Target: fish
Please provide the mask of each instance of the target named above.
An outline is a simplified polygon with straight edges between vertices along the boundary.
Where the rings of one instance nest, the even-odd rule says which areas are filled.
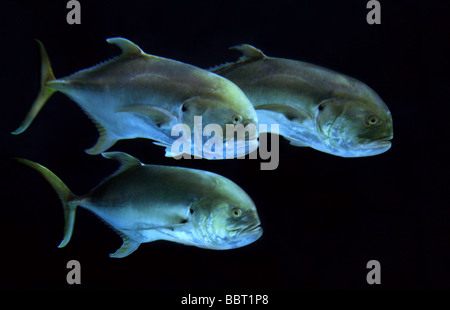
[[[230,47],[242,53],[238,61],[217,66],[209,70],[230,80],[241,88],[255,107],[260,124],[279,124],[278,133],[289,141],[291,145],[312,148],[330,154],[342,157],[361,157],[377,155],[385,152],[390,149],[393,136],[393,120],[389,109],[379,95],[365,84],[353,78],[317,65],[295,60],[267,56],[260,50],[247,44]]]
[[[106,151],[121,139],[145,138],[153,140],[155,144],[166,147],[166,156],[175,156],[183,153],[196,155],[200,157],[211,159],[211,155],[203,154],[203,145],[209,140],[204,135],[196,147],[193,142],[195,117],[201,117],[201,125],[215,124],[225,131],[228,124],[247,128],[258,124],[256,112],[245,94],[233,83],[222,77],[201,68],[174,60],[148,54],[142,51],[140,47],[125,38],[117,37],[107,39],[108,43],[118,46],[122,51],[121,55],[92,67],[59,79],[55,78],[44,44],[38,40],[41,56],[41,84],[39,93],[22,123],[12,134],[17,135],[23,133],[30,125],[52,94],[58,91],[63,93],[76,102],[97,126],[100,136],[96,144],[85,152],[94,156]],[[223,133],[220,142],[228,148],[245,146],[247,150],[246,154],[257,148],[258,131],[255,129],[246,131],[238,146],[238,139],[230,141]],[[183,138],[191,143],[181,149],[172,149],[173,143]],[[180,130],[171,130],[181,123],[191,130],[178,139]],[[230,152],[222,158],[234,158],[236,153]]]
[[[123,238],[123,245],[109,257],[122,258],[131,254],[143,243],[164,240],[205,249],[224,250],[243,247],[259,239],[262,234],[261,223],[254,203],[245,191],[234,182],[222,176],[208,171],[179,167],[142,164],[137,158],[122,152],[104,152],[101,156],[120,162],[120,168],[87,194],[79,196],[72,193],[59,177],[45,167],[27,159],[15,158],[16,161],[32,168],[42,175],[55,190],[62,203],[64,212],[64,236],[59,246],[61,248],[66,246],[70,240],[73,232],[77,207],[81,207],[92,212],[105,222]]]

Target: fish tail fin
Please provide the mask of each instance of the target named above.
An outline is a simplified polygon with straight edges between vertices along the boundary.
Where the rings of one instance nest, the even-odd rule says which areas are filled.
[[[61,242],[58,247],[61,248],[67,245],[71,238],[73,230],[74,225],[75,215],[77,205],[78,197],[72,193],[69,189],[63,182],[63,181],[47,168],[39,164],[29,160],[21,158],[14,158],[14,160],[31,168],[35,170],[41,174],[50,184],[54,189],[59,197],[61,201],[63,206],[65,223],[64,228],[64,236]]]
[[[39,40],[35,40],[39,45],[41,57],[41,81],[40,90],[37,97],[31,107],[25,118],[20,125],[19,128],[10,133],[17,135],[23,133],[30,125],[39,112],[42,108],[46,102],[56,90],[48,86],[48,82],[55,80],[55,79],[47,53],[43,44]]]

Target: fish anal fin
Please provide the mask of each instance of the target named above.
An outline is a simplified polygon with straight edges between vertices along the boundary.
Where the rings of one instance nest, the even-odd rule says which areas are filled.
[[[139,46],[132,42],[127,39],[120,37],[116,37],[114,38],[108,38],[106,41],[111,44],[113,44],[117,46],[122,50],[122,55],[120,56],[129,57],[134,57],[142,55],[144,53]]]
[[[312,117],[303,109],[288,104],[268,103],[270,104],[266,104],[260,105],[255,107],[255,110],[266,110],[276,112],[284,115],[288,120],[293,121],[299,122],[301,123],[305,121],[305,120],[312,119]]]
[[[134,106],[129,106],[121,108],[118,112],[128,112],[146,116],[150,118],[159,128],[165,125],[169,125],[172,122],[177,120],[177,117],[169,111],[165,109],[157,107],[148,106],[140,105],[132,105]]]
[[[140,243],[131,239],[124,235],[122,236],[123,240],[123,243],[121,247],[114,253],[110,254],[111,259],[112,258],[123,258],[129,255],[135,251],[139,247]]]
[[[111,134],[101,125],[96,121],[93,119],[94,122],[99,132],[99,138],[97,142],[92,148],[88,149],[85,150],[86,153],[90,155],[96,155],[101,153],[105,151],[114,145],[117,141],[117,139]]]

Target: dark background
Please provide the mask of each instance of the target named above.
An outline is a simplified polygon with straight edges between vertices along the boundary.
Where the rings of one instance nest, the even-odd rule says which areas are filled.
[[[366,1],[216,1],[147,1],[81,1],[81,25],[67,25],[65,1],[8,1],[2,3],[1,26],[2,109],[0,127],[1,146],[0,289],[127,289],[191,291],[217,289],[229,292],[252,289],[256,292],[279,290],[330,289],[450,289],[449,179],[448,151],[449,127],[448,65],[450,29],[448,21],[450,1],[381,1],[382,25],[367,25]],[[117,169],[117,163],[83,153],[99,138],[95,126],[74,102],[60,93],[54,95],[24,134],[15,136],[9,134],[21,122],[38,92],[40,61],[35,37],[46,46],[56,77],[62,77],[120,54],[119,49],[106,43],[105,38],[125,36],[148,53],[178,60],[205,68],[236,59],[240,55],[227,47],[244,43],[252,44],[270,56],[298,59],[330,68],[364,81],[381,96],[390,108],[394,121],[394,137],[392,149],[376,157],[346,159],[322,153],[309,148],[292,147],[280,137],[280,165],[275,171],[260,171],[260,160],[176,160],[164,157],[164,149],[142,139],[120,141],[111,150],[127,151],[145,163],[182,166],[209,170],[227,177],[239,184],[254,199],[265,231],[262,238],[247,247],[228,251],[213,251],[161,241],[141,245],[138,251],[124,259],[112,259],[107,256],[121,246],[121,238],[91,213],[79,207],[72,241],[64,249],[56,248],[62,238],[63,216],[61,205],[52,188],[36,172],[7,160],[13,156],[24,157],[43,164],[53,171],[77,194],[85,194]],[[73,258],[81,263],[81,286],[71,286],[66,283],[66,263]],[[366,263],[374,258],[381,263],[381,285],[368,285]]]

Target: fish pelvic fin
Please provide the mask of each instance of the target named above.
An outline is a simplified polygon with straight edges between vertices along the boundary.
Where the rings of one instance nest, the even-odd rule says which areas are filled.
[[[114,253],[111,253],[110,256],[112,258],[123,258],[129,255],[135,251],[139,247],[140,243],[129,238],[126,235],[122,234],[123,243],[121,247]]]
[[[69,189],[63,182],[63,181],[47,168],[39,164],[29,160],[21,158],[12,158],[16,161],[29,167],[33,169],[42,175],[50,184],[56,192],[62,203],[64,212],[64,218],[65,222],[64,229],[64,236],[61,242],[58,247],[61,248],[66,246],[70,240],[73,232],[75,218],[75,214],[77,205],[77,201],[79,201],[79,197],[73,194]]]
[[[304,142],[289,138],[285,138],[289,141],[290,145],[294,146],[303,147],[309,147],[309,145]]]
[[[17,129],[10,133],[17,135],[23,133],[30,125],[34,119],[40,111],[46,102],[51,96],[51,95],[58,90],[51,88],[48,84],[48,82],[55,80],[55,79],[47,53],[44,46],[41,41],[37,40],[36,41],[38,44],[40,49],[41,59],[41,79],[40,90],[37,97],[31,107],[25,118]]]

